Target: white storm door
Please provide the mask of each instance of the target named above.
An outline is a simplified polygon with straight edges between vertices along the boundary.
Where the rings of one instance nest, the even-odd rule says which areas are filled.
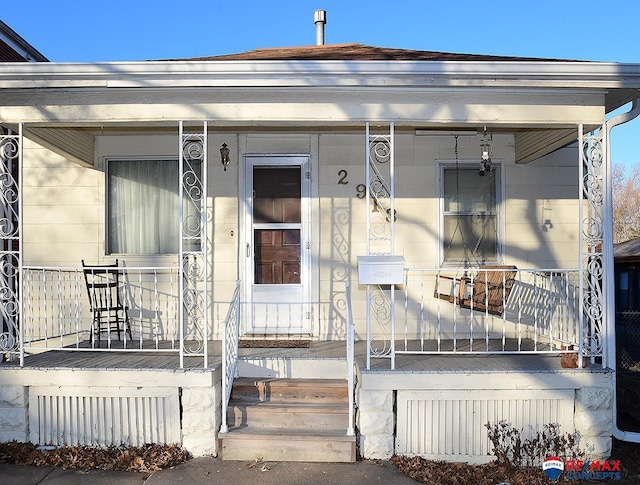
[[[309,238],[308,230],[309,214],[308,157],[247,157],[247,192],[246,215],[247,259],[245,281],[249,282],[247,290],[248,309],[246,323],[247,334],[300,334],[309,332],[311,319],[309,304],[310,273]]]

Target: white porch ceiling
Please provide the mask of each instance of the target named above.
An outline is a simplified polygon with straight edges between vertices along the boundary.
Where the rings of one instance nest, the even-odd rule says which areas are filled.
[[[96,131],[95,129],[42,127],[26,127],[25,136],[69,160],[84,166],[92,167],[94,163],[95,139]],[[528,163],[554,151],[577,139],[577,129],[536,129],[519,131],[515,132],[515,163]],[[122,134],[127,131],[126,128],[120,128],[112,133]]]

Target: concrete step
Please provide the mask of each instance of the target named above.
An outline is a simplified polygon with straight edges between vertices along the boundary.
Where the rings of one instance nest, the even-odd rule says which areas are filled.
[[[311,402],[338,403],[346,404],[348,400],[348,394],[345,380],[337,379],[301,379],[243,378],[234,379],[231,397],[234,401],[257,402],[302,403]]]
[[[349,419],[348,408],[343,404],[327,403],[289,403],[285,404],[269,402],[245,402],[232,400],[229,404],[227,416],[229,428],[250,427],[299,429],[320,429],[347,430]]]
[[[234,430],[228,433],[219,435],[219,457],[224,460],[286,461],[319,462],[356,462],[355,436],[346,436],[346,430],[342,435],[334,430],[315,430],[312,435],[305,431],[286,429],[262,428],[252,428],[248,427]]]

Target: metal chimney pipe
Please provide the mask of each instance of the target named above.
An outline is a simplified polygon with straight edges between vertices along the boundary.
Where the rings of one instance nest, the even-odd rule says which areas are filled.
[[[314,13],[314,22],[316,26],[316,45],[325,45],[324,36],[324,27],[327,21],[326,18],[326,10],[316,10]]]

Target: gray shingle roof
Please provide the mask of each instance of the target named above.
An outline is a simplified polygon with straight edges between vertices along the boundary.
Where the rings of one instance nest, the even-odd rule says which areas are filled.
[[[614,245],[614,256],[615,260],[640,259],[640,238],[635,238]]]

